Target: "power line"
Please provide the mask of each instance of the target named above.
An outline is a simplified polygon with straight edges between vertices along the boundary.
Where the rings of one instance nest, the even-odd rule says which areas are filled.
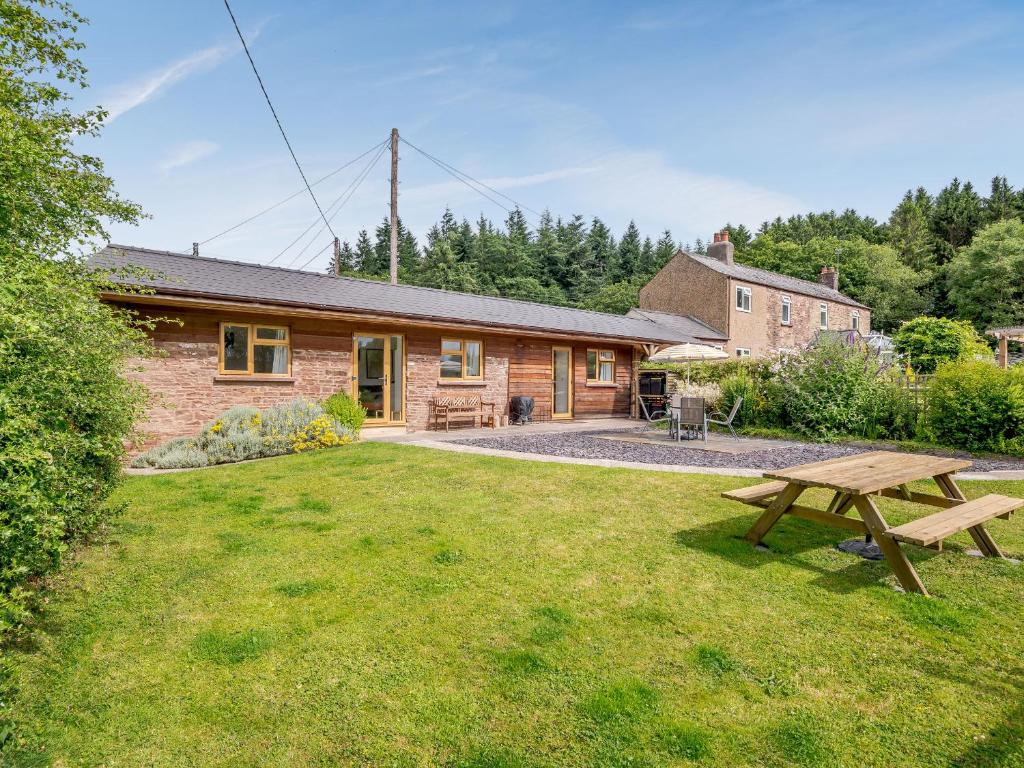
[[[529,207],[524,205],[507,195],[436,157],[414,145],[403,137],[400,140],[433,162],[466,185],[506,211],[511,212],[507,207],[492,198],[469,185],[466,179],[513,203],[516,207],[530,212],[541,218],[541,213]]]
[[[373,165],[385,151],[387,142],[383,142],[382,145],[378,145],[378,154],[357,175],[341,193],[338,197],[333,200],[327,209],[332,218],[338,211],[331,212],[345,196],[348,191],[354,186]],[[279,252],[267,263],[268,266],[272,264],[298,243],[307,234],[312,230],[319,220],[315,218],[312,223],[305,228],[302,232]],[[323,232],[323,226],[319,231]]]
[[[360,176],[350,185],[351,190],[345,198],[331,215],[330,219],[334,219],[345,205],[354,195],[363,182],[368,176],[379,160],[384,153],[387,147],[382,147],[378,153],[373,159]],[[297,260],[319,236],[323,231],[322,227],[307,245],[296,256],[291,263]],[[303,270],[327,249],[324,248],[304,263],[299,269]]]
[[[329,229],[330,225],[309,183],[282,125],[256,66],[228,1],[224,0],[225,6],[229,14],[250,64],[276,123],[307,189],[318,211]],[[333,229],[331,235],[334,236]]]
[[[307,191],[303,188],[270,206],[234,225],[204,240],[199,241],[199,245],[204,245],[247,224],[292,200]],[[339,173],[387,143],[387,138],[364,152],[355,158],[349,161],[313,182],[312,186],[316,186]]]
[[[386,149],[386,146],[381,146],[373,159],[364,167],[341,193],[332,201],[327,210],[332,219],[350,197],[346,197],[350,190],[357,186],[373,166]],[[276,261],[305,237],[318,223],[319,219],[314,219],[306,228],[268,262],[268,266]],[[290,262],[289,266],[301,256],[324,228],[322,226],[317,234]]]

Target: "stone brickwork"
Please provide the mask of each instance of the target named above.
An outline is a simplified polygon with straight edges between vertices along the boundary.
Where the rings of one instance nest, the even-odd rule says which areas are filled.
[[[509,397],[518,393],[533,396],[540,408],[550,412],[551,386],[551,349],[554,344],[574,347],[575,413],[580,416],[628,415],[632,382],[632,347],[600,345],[616,351],[616,380],[613,386],[586,383],[586,342],[571,343],[540,338],[434,330],[298,318],[259,317],[168,308],[164,311],[148,310],[142,314],[180,320],[181,324],[163,323],[152,338],[161,356],[140,362],[130,375],[145,384],[152,394],[147,422],[142,426],[150,446],[174,437],[195,435],[201,427],[232,406],[247,405],[263,408],[299,397],[320,400],[336,392],[352,390],[352,341],[354,333],[406,334],[406,425],[411,431],[428,428],[431,399],[446,394],[481,396],[484,401],[495,403],[495,414],[507,417]],[[287,326],[291,329],[292,369],[290,378],[272,381],[218,375],[219,324],[224,321],[261,323]],[[440,346],[442,338],[478,339],[484,343],[484,378],[482,382],[456,382],[440,380]]]
[[[754,357],[800,348],[814,339],[819,332],[819,305],[825,303],[828,307],[828,327],[832,330],[851,330],[853,312],[860,312],[860,332],[866,335],[870,329],[870,310],[739,280],[722,274],[692,259],[684,252],[679,252],[640,292],[640,308],[694,317],[728,336],[723,348],[735,357],[738,349],[749,349]],[[737,308],[735,295],[737,286],[751,288],[751,307],[748,313]],[[791,303],[791,317],[788,325],[781,322],[782,296],[789,296]]]
[[[729,292],[729,278],[694,261],[681,251],[663,267],[639,293],[640,309],[647,309],[685,316],[692,316],[728,336],[730,332],[729,324],[730,318],[729,305],[721,298]]]

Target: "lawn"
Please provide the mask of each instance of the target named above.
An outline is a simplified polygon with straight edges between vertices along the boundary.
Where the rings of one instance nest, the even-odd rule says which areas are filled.
[[[740,538],[757,513],[717,495],[750,480],[512,461],[383,444],[363,445],[188,473],[132,478],[122,489],[127,513],[55,581],[33,639],[14,651],[19,691],[13,703],[23,746],[7,760],[19,765],[169,766],[668,766],[672,765],[1017,766],[1024,764],[1024,566],[965,557],[968,537],[955,539],[944,554],[915,549],[911,554],[934,599],[898,594],[886,566],[837,552],[837,531],[787,518],[767,537],[772,552],[757,552]],[[1024,554],[1024,524],[995,521],[991,532],[1010,554]],[[1024,493],[1023,483],[963,483],[966,493]],[[908,519],[897,502],[886,502],[890,523]]]

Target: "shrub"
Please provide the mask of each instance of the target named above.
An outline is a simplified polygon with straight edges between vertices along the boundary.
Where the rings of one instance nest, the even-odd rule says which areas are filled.
[[[325,399],[323,405],[325,412],[339,423],[347,427],[357,436],[366,418],[366,410],[348,394],[344,392],[339,392]]]
[[[1004,370],[990,363],[978,361],[940,363],[930,386],[927,424],[930,437],[939,443],[969,450],[985,450],[1019,453],[1024,452],[1024,371],[1017,369]]]
[[[915,372],[929,374],[935,371],[939,363],[946,361],[967,360],[977,356],[992,358],[992,352],[969,322],[943,318],[922,316],[904,323],[895,334],[893,338],[896,350],[899,354],[904,356]]]
[[[101,282],[76,261],[43,259],[27,253],[10,256],[0,253],[0,636],[24,621],[31,594],[19,585],[56,568],[66,550],[114,511],[105,502],[120,478],[125,443],[133,438],[133,424],[141,416],[145,398],[144,389],[120,376],[129,358],[144,356],[149,350],[144,334],[125,313],[100,303],[96,296]]]
[[[197,467],[241,461],[348,444],[356,440],[356,433],[327,414],[319,404],[303,399],[297,399],[262,411],[251,407],[233,407],[205,426],[199,435],[193,438],[177,438],[137,456],[131,464],[136,467],[175,468]]]
[[[734,422],[734,426],[753,426],[759,423],[758,415],[759,411],[759,394],[754,379],[742,371],[721,381],[721,393],[720,408],[725,411],[731,410],[737,398],[742,397],[743,402]]]
[[[717,383],[705,383],[701,384],[690,382],[680,381],[677,385],[677,393],[686,397],[704,398],[707,408],[713,408],[717,407],[722,398],[722,389]]]
[[[885,370],[876,353],[863,345],[850,345],[838,337],[822,335],[816,343],[798,355],[779,359],[779,392],[787,426],[800,433],[817,440],[832,440],[844,435],[866,435],[872,414],[881,413],[874,405],[882,400],[878,390]],[[876,424],[871,428],[877,430],[880,425]]]

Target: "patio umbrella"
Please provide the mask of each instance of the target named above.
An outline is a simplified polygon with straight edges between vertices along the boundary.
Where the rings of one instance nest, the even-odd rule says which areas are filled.
[[[722,350],[709,345],[693,343],[686,343],[672,346],[658,352],[650,358],[650,362],[662,362],[666,363],[687,362],[687,383],[689,383],[689,364],[693,361],[716,360],[727,359],[731,356]]]

